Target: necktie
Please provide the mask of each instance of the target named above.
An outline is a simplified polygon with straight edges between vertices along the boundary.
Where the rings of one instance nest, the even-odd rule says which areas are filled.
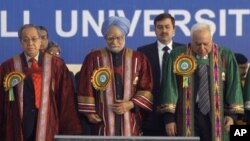
[[[198,71],[198,75],[200,80],[199,83],[199,88],[197,94],[199,97],[198,106],[201,112],[205,115],[210,111],[210,104],[209,93],[208,76],[207,66],[204,64],[200,65],[199,64]]]
[[[33,70],[31,75],[32,77],[34,87],[35,93],[35,104],[36,108],[38,108],[39,110],[40,106],[41,92],[41,86],[42,76],[37,70],[39,67],[37,62],[36,59],[32,58],[29,60],[31,63],[31,69]]]
[[[166,63],[167,59],[166,61],[168,54],[169,56],[168,49],[169,51],[169,47],[166,46],[162,49],[164,52],[162,59],[162,71],[166,65]]]

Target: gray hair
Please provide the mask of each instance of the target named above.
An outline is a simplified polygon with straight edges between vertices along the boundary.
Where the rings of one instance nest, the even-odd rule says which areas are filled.
[[[207,30],[211,33],[211,37],[213,37],[214,32],[212,31],[210,25],[207,23],[197,23],[193,25],[191,29],[191,38],[195,32],[203,30]]]
[[[52,48],[53,47],[58,48],[59,52],[60,53],[61,53],[61,49],[58,43],[54,41],[49,41],[48,46],[49,47],[45,50],[49,51],[51,47]]]
[[[40,39],[40,31],[38,27],[36,25],[32,24],[26,24],[22,26],[21,26],[19,30],[18,31],[18,36],[20,41],[22,38],[22,31],[27,28],[34,28],[38,31],[37,32]]]

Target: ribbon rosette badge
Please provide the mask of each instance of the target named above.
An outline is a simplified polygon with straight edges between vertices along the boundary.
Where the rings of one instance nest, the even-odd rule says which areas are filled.
[[[4,79],[4,83],[5,91],[9,91],[9,101],[14,101],[14,94],[13,87],[15,86],[22,81],[25,77],[26,76],[22,73],[18,72],[12,72],[8,74],[7,74]]]
[[[188,55],[179,55],[181,56],[177,57],[176,61],[174,63],[174,73],[179,74],[177,75],[182,75],[183,77],[183,88],[187,88],[189,85],[189,78],[188,78],[190,74],[192,74],[196,68],[196,63],[194,58]]]
[[[105,67],[102,67],[97,69],[93,72],[91,81],[94,88],[97,90],[103,91],[106,90],[110,82],[111,78],[111,70],[110,72],[109,68]]]
[[[181,75],[189,75],[193,73],[196,68],[196,66],[195,59],[192,57],[188,55],[180,55],[180,57],[179,55],[174,63],[174,73]]]

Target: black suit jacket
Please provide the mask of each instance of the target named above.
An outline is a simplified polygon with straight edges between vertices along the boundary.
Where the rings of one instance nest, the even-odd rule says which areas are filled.
[[[38,111],[35,106],[35,93],[33,81],[31,75],[25,71],[28,71],[28,63],[24,54],[23,52],[21,55],[21,59],[25,74],[26,74],[26,76],[24,80],[23,95],[23,126],[22,124],[23,131],[23,135],[25,140],[34,140],[35,138],[36,131],[37,117]],[[39,66],[41,66],[42,62],[43,54],[40,53],[38,61]]]
[[[161,105],[160,104],[161,92],[161,74],[159,58],[158,50],[158,46],[157,42],[154,42],[154,43],[146,45],[143,46],[138,48],[137,50],[145,54],[147,57],[150,63],[153,77],[153,88],[152,93],[154,98],[153,101],[153,113],[150,114],[145,120],[145,121],[142,126],[143,130],[149,130],[152,132],[159,132],[155,134],[157,135],[161,135],[165,133],[165,127],[164,125],[162,116],[159,115],[159,113],[157,113],[157,106]],[[173,42],[173,46],[171,47],[175,48],[180,46],[181,47],[185,46],[184,44]]]

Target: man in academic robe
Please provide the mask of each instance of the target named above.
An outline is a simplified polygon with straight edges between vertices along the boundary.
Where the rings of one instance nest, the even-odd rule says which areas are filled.
[[[179,47],[181,46],[185,46],[186,45],[180,43],[174,42],[172,38],[174,37],[175,33],[175,20],[173,16],[167,13],[164,13],[157,15],[154,20],[154,27],[157,40],[156,42],[139,47],[137,50],[145,54],[150,62],[151,68],[153,75],[153,88],[152,92],[153,96],[153,111],[147,114],[142,124],[143,135],[146,136],[165,136],[165,127],[163,123],[163,116],[157,110],[157,108],[160,104],[161,93],[160,88],[161,90],[162,71],[162,67],[166,58],[169,54],[173,48]],[[164,48],[168,49],[166,53],[164,49]]]
[[[1,88],[0,95],[0,140],[9,141],[51,141],[54,139],[54,135],[64,135],[81,134],[82,131],[75,107],[72,80],[68,69],[62,60],[59,58],[46,53],[39,53],[39,50],[41,42],[39,31],[35,25],[31,24],[28,24],[21,27],[18,33],[23,52],[20,54],[3,62],[1,66],[0,87]],[[30,62],[31,59],[34,62]]]
[[[78,96],[78,102],[79,112],[83,113],[87,117],[90,122],[95,124],[94,135],[115,136],[137,136],[141,134],[140,125],[143,111],[152,111],[152,97],[151,93],[152,87],[152,77],[149,63],[146,57],[141,53],[133,51],[130,49],[125,47],[125,36],[128,34],[130,26],[130,21],[124,17],[118,17],[114,16],[103,22],[102,29],[102,33],[106,41],[106,47],[102,49],[96,50],[87,55],[82,65],[80,73],[80,78]]]
[[[161,110],[164,114],[164,118],[166,133],[170,136],[199,136],[201,141],[225,141],[229,140],[228,133],[229,135],[230,125],[233,124],[237,114],[244,112],[243,105],[243,101],[241,85],[238,66],[233,53],[227,48],[220,47],[212,41],[212,33],[209,25],[205,23],[197,23],[192,27],[191,32],[192,42],[187,47],[174,49],[171,53],[168,59],[167,65],[164,71],[163,78],[163,94]]]
[[[245,80],[245,85],[243,94],[244,98],[244,102],[245,114],[246,124],[249,125],[250,125],[250,69],[248,69],[247,74]]]
[[[243,91],[244,89],[246,78],[248,67],[248,60],[246,56],[244,54],[240,53],[234,53],[239,69],[240,73],[241,84]],[[246,109],[244,114],[240,114],[238,117],[237,121],[236,122],[237,125],[245,125],[250,123],[247,123],[246,117],[246,113],[247,111]],[[244,98],[244,91],[243,93],[243,100]]]

